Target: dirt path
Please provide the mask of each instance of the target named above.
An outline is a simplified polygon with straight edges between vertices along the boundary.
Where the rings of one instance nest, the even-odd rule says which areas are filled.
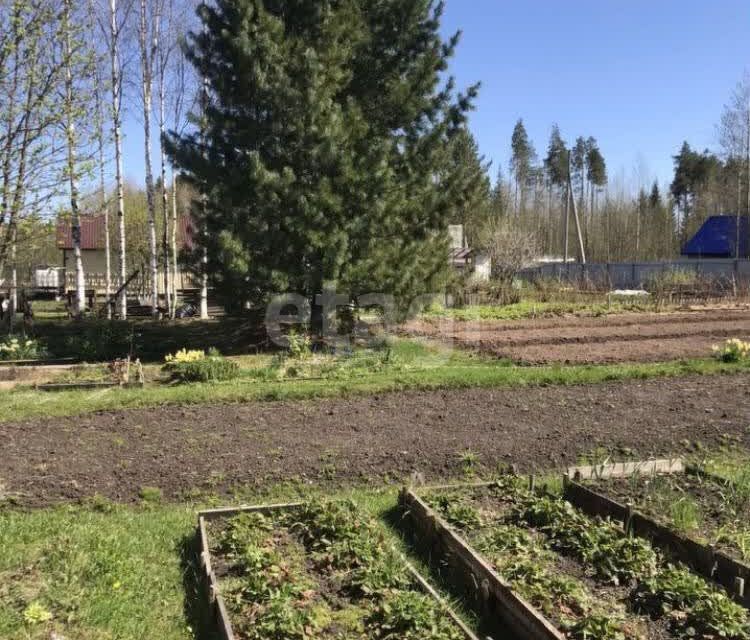
[[[460,452],[473,450],[488,468],[513,462],[523,469],[559,467],[575,461],[578,456],[601,446],[645,454],[671,455],[685,452],[686,441],[712,447],[727,441],[727,435],[750,447],[750,375],[614,383],[596,386],[405,393],[337,400],[141,410],[0,424],[0,487],[24,504],[41,505],[100,493],[115,500],[134,501],[141,486],[157,486],[172,498],[194,489],[224,491],[236,486],[285,480],[320,482],[401,480],[417,470],[430,480],[460,475]]]
[[[713,310],[698,312],[660,314],[630,314],[588,318],[567,317],[519,322],[482,321],[464,322],[419,321],[408,324],[405,328],[406,333],[436,338],[460,347],[479,350],[480,352],[525,363],[591,363],[646,362],[704,357],[709,355],[712,346],[732,337],[750,339],[750,311]]]

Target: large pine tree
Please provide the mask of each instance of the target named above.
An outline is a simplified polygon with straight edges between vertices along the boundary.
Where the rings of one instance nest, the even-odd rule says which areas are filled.
[[[190,35],[187,55],[205,81],[210,97],[202,123],[202,134],[170,135],[169,149],[177,164],[206,197],[197,215],[205,215],[210,271],[217,292],[234,301],[262,303],[277,292],[299,292],[311,297],[327,286],[354,297],[367,292],[393,293],[401,303],[436,286],[447,271],[447,226],[466,193],[451,157],[451,141],[461,129],[478,87],[456,96],[452,81],[441,83],[459,36],[445,43],[438,32],[443,6],[428,0],[218,0],[198,7],[203,29]]]

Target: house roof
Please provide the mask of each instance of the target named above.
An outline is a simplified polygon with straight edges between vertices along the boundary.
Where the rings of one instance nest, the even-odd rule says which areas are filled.
[[[95,250],[104,248],[105,233],[104,216],[81,216],[81,250]],[[56,233],[57,237],[57,247],[60,249],[73,249],[72,232],[72,226],[70,220],[58,220]]]
[[[732,258],[736,257],[737,225],[737,217],[733,215],[719,215],[708,218],[700,229],[686,245],[683,249],[682,254],[688,256],[694,256]],[[748,233],[750,228],[748,216],[740,216],[739,256],[743,258],[748,257]]]
[[[103,214],[94,216],[81,216],[81,250],[103,250],[105,246],[105,227]],[[180,216],[178,220],[177,243],[180,248],[192,249],[195,232],[194,226],[189,216]],[[72,229],[71,220],[58,220],[56,232],[57,249],[68,250],[73,250]],[[112,224],[109,233],[114,232]]]

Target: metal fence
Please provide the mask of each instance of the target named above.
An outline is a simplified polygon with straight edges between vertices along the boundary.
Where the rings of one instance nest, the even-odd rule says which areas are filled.
[[[561,264],[547,264],[523,270],[519,275],[522,280],[555,279],[577,286],[616,289],[639,289],[661,274],[678,271],[693,274],[702,279],[734,284],[750,284],[750,260],[718,260],[682,260],[642,263],[603,263],[579,264],[575,263]]]

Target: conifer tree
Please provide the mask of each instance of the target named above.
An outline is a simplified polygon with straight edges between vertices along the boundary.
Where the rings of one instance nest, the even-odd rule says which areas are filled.
[[[524,209],[526,197],[526,189],[528,181],[531,175],[536,156],[532,143],[530,141],[522,119],[519,119],[515,125],[511,140],[512,157],[511,158],[511,170],[513,174],[515,183],[515,204],[516,214],[518,214]]]
[[[466,237],[470,246],[474,246],[477,235],[486,222],[490,214],[491,190],[491,185],[488,172],[490,165],[480,154],[478,145],[475,139],[468,129],[464,129],[455,138],[451,146],[451,153],[452,163],[448,172],[455,190],[462,192],[460,202],[451,219],[451,224],[463,224]]]
[[[374,291],[392,293],[405,305],[412,296],[433,289],[447,273],[447,226],[466,195],[451,159],[451,142],[462,129],[478,87],[457,96],[452,81],[440,84],[459,37],[444,41],[439,34],[442,5],[426,0],[219,0],[198,7],[203,28],[190,35],[186,55],[206,80],[212,98],[205,114],[205,146],[199,133],[170,134],[168,150],[185,175],[206,198],[205,217],[212,284],[225,301],[263,303],[273,293],[292,291],[312,297],[328,286],[353,296]]]

